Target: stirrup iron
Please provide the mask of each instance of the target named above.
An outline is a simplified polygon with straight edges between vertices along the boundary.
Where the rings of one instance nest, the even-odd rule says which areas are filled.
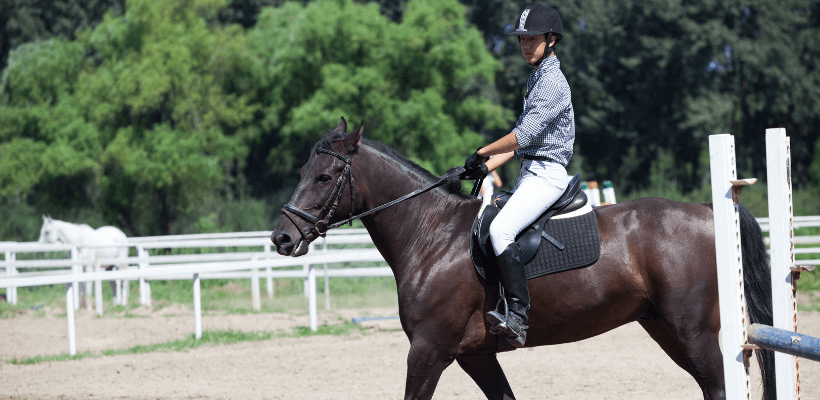
[[[496,313],[492,316],[500,321],[489,328],[489,333],[496,335],[503,333],[503,331],[507,329],[507,319],[509,315],[509,307],[505,295],[503,285],[499,281],[499,299],[494,309],[487,314]],[[503,313],[500,313],[499,310],[503,302]]]

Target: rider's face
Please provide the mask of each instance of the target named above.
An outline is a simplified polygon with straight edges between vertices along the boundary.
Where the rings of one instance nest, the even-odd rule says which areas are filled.
[[[536,36],[520,36],[520,46],[526,62],[531,64],[542,58],[547,48],[547,45],[544,34]]]

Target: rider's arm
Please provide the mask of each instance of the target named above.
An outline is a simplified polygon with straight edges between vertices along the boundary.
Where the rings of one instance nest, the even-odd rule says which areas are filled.
[[[489,173],[493,171],[499,167],[505,164],[514,157],[514,151],[510,151],[505,153],[496,155],[489,159],[486,163],[487,168]]]
[[[503,184],[499,175],[498,175],[497,171],[491,171],[492,173],[493,183],[495,186],[500,188]]]
[[[493,143],[478,150],[478,154],[482,156],[505,155],[505,153],[512,152],[516,150],[520,147],[516,138],[516,132],[511,132],[511,133],[494,142]],[[502,165],[508,161],[512,157],[509,157],[495,167]],[[493,171],[490,167],[488,161],[488,170]]]

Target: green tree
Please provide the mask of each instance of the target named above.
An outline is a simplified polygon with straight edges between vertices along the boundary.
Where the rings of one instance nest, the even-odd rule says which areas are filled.
[[[0,71],[6,66],[7,58],[10,50],[22,44],[54,38],[73,40],[77,30],[94,27],[108,11],[116,15],[122,14],[126,0],[0,0]]]
[[[818,139],[820,72],[816,67],[819,52],[820,2],[758,0],[750,3],[730,0],[690,3],[681,1],[585,0],[554,5],[561,15],[566,35],[556,51],[573,92],[577,126],[576,157],[581,155],[587,179],[613,179],[622,190],[633,191],[664,180],[672,188],[686,192],[701,187],[709,166],[703,157],[708,135],[727,132],[737,135],[740,174],[765,176],[763,139],[765,128],[785,126],[794,143],[793,156],[797,182],[806,183],[806,170],[814,155],[812,144]],[[520,113],[521,92],[529,71],[521,59],[516,39],[503,36],[529,1],[465,0],[470,21],[483,32],[486,45],[504,65],[496,80],[503,106]],[[664,168],[671,156],[676,168]]]
[[[393,22],[381,15],[376,4],[361,5],[348,1],[317,1],[304,6],[290,2],[277,9],[264,9],[256,26],[248,34],[248,44],[255,56],[256,101],[263,106],[262,121],[264,134],[255,147],[257,161],[266,156],[264,165],[254,165],[251,181],[281,182],[285,179],[293,180],[310,147],[324,131],[335,126],[341,114],[354,122],[364,119],[366,136],[386,143],[435,173],[443,173],[448,167],[462,163],[464,155],[485,142],[480,134],[485,130],[508,124],[512,117],[509,112],[491,101],[481,88],[491,87],[498,64],[485,49],[479,32],[465,23],[463,6],[453,0],[445,1],[418,0],[409,3],[400,23]]]
[[[69,209],[85,204],[100,211],[107,222],[127,227],[133,234],[170,233],[179,217],[200,205],[211,191],[230,191],[234,178],[240,174],[248,143],[259,132],[251,124],[254,108],[241,93],[249,90],[239,78],[249,73],[246,67],[251,63],[244,50],[243,31],[237,27],[222,28],[207,23],[225,3],[211,0],[192,0],[170,3],[138,0],[129,1],[124,16],[109,16],[92,31],[82,34],[79,42],[50,41],[21,46],[11,53],[10,64],[4,73],[0,92],[3,96],[0,126],[0,152],[3,164],[0,173],[0,196],[20,198],[51,191],[65,181],[80,204],[68,204]],[[52,207],[65,199],[56,198],[48,203]]]

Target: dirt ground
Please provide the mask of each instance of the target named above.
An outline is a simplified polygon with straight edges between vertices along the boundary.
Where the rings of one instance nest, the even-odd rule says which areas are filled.
[[[15,365],[0,361],[0,399],[312,399],[369,399],[402,398],[404,389],[406,358],[409,344],[397,321],[372,322],[364,335],[288,338],[195,349],[187,352],[114,356],[28,365]],[[640,327],[634,323],[597,337],[576,343],[516,351],[498,355],[518,399],[702,399],[699,388],[691,377],[673,363]],[[193,314],[183,307],[171,307],[158,312],[142,309],[140,318],[96,318],[88,311],[80,312],[75,320],[78,352],[122,348],[183,338],[193,332]],[[44,318],[20,317],[0,320],[0,360],[66,353],[67,349],[66,319],[47,314]],[[307,315],[251,314],[239,315],[205,316],[202,325],[208,330],[274,331],[307,324]],[[484,398],[478,388],[457,365],[453,364],[444,372],[434,399]],[[802,399],[820,399],[820,364],[801,360]],[[366,315],[383,316],[395,315],[397,310],[390,308],[327,311],[320,315],[320,323]],[[799,313],[800,332],[820,337],[820,313]],[[758,381],[752,384],[756,394],[753,398],[761,398]]]

